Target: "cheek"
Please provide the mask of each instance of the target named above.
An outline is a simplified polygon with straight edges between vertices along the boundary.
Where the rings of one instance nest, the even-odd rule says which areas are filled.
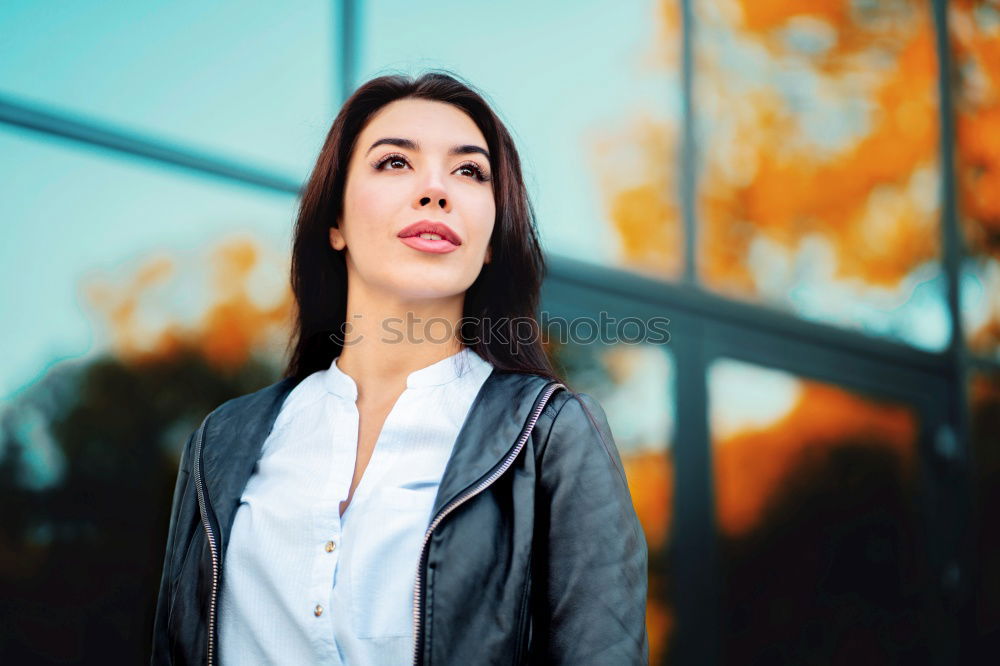
[[[375,188],[371,182],[359,182],[356,187],[352,188],[348,196],[347,207],[353,216],[369,224],[364,225],[369,228],[372,221],[383,219],[383,213],[389,206],[391,200],[384,188]]]
[[[482,243],[484,247],[488,245],[492,234],[496,215],[496,207],[491,197],[482,207],[477,220],[482,238]]]

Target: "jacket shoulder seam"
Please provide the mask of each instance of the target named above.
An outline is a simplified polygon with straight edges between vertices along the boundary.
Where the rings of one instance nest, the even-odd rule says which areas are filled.
[[[561,410],[569,400],[573,391],[564,385],[564,390],[560,391],[557,389],[556,394],[547,402],[539,416],[539,419],[546,418],[554,421]],[[560,393],[565,394],[565,396],[557,395]]]
[[[563,396],[554,396],[548,403],[542,413],[552,420],[545,435],[540,453],[543,457],[546,451],[557,421],[562,411],[571,401],[576,394],[568,386],[562,391],[556,392],[566,394]]]
[[[617,447],[612,443],[608,441],[600,427],[599,427],[595,418],[590,410],[582,400],[578,397],[584,410],[593,426],[597,431],[608,455],[613,465],[617,470],[623,482],[628,488],[628,482],[623,469],[617,461],[613,453],[612,448],[613,446],[617,452]]]
[[[593,429],[597,434],[609,459],[625,486],[628,487],[628,482],[623,470],[616,461],[614,454],[611,448],[613,444],[609,443],[602,430],[598,424],[596,419],[578,392],[572,392],[570,398],[576,400],[580,405],[583,411],[590,423]],[[569,398],[565,403],[569,404]],[[560,413],[563,410],[561,406]]]

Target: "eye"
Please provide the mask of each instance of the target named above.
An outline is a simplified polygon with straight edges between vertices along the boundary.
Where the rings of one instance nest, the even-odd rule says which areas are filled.
[[[490,175],[486,172],[475,162],[468,162],[461,165],[455,170],[459,172],[464,172],[463,175],[467,175],[474,178],[480,182],[485,182],[490,180]]]
[[[382,170],[385,165],[389,164],[389,170],[399,170],[409,164],[404,156],[398,153],[394,153],[385,156],[375,162],[372,166],[377,170]],[[398,167],[395,165],[403,165]]]

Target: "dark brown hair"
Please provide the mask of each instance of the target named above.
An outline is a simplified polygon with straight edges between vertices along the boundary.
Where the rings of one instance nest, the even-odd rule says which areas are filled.
[[[295,228],[291,262],[291,283],[297,309],[289,348],[293,350],[284,374],[300,380],[318,370],[326,369],[342,349],[347,300],[347,273],[344,255],[330,248],[329,227],[336,226],[342,210],[347,169],[358,136],[377,110],[394,101],[410,97],[452,104],[473,119],[485,138],[490,156],[496,217],[491,239],[491,259],[465,294],[462,324],[458,333],[459,341],[495,366],[497,371],[532,373],[552,379],[560,379],[543,350],[536,313],[545,264],[537,236],[535,217],[523,180],[518,152],[506,127],[478,92],[451,73],[432,70],[416,78],[400,75],[379,76],[363,84],[346,101],[331,126],[315,166],[304,189]]]

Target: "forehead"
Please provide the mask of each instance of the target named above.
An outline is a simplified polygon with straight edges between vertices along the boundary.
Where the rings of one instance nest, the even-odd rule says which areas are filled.
[[[407,98],[392,102],[381,108],[368,123],[360,135],[362,146],[383,137],[394,137],[412,139],[426,149],[436,147],[449,148],[456,144],[472,143],[486,147],[486,141],[475,122],[462,110],[451,104],[430,100]]]

